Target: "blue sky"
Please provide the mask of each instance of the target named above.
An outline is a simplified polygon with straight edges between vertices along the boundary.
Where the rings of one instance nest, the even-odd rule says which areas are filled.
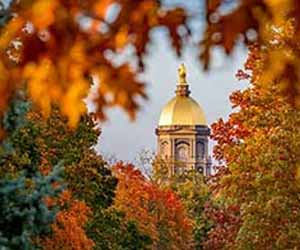
[[[197,60],[198,51],[192,42],[186,45],[186,48],[182,58],[177,58],[174,52],[169,45],[166,33],[162,30],[158,30],[153,33],[153,42],[149,47],[149,54],[146,60],[146,71],[143,77],[147,83],[147,93],[149,97],[149,101],[144,101],[135,121],[131,122],[125,113],[118,109],[111,110],[108,114],[109,120],[102,125],[102,134],[96,149],[104,155],[114,154],[119,160],[128,161],[133,161],[139,152],[144,149],[156,150],[156,142],[155,129],[157,125],[161,109],[174,95],[177,79],[177,68],[180,63],[184,62],[188,71],[187,79],[190,85],[192,97],[197,100],[204,110],[209,125],[221,117],[226,119],[231,111],[231,107],[229,101],[229,94],[234,90],[240,89],[245,87],[248,83],[236,81],[235,74],[238,69],[242,68],[246,57],[246,50],[242,48],[238,48],[230,58],[226,57],[219,48],[214,51],[214,61],[211,71],[207,72],[203,72],[201,65]],[[194,37],[195,41],[200,38]]]

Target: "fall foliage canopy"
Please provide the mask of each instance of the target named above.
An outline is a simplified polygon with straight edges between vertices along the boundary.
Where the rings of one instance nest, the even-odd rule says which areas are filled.
[[[245,79],[251,77],[252,86],[245,90],[234,92],[231,96],[232,105],[239,109],[230,115],[229,119],[225,122],[221,119],[212,125],[213,137],[217,142],[214,151],[215,156],[221,163],[219,170],[210,182],[214,191],[214,199],[217,204],[207,208],[208,213],[215,222],[215,227],[209,234],[206,244],[206,249],[278,249],[291,249],[300,244],[299,226],[300,216],[299,187],[299,149],[300,128],[299,111],[288,100],[288,96],[282,96],[280,90],[271,84],[264,84],[264,64],[269,63],[265,58],[265,53],[260,51],[257,46],[252,46],[246,64],[252,75],[243,74]]]
[[[84,227],[88,221],[88,218],[91,214],[91,210],[84,202],[73,199],[71,192],[64,190],[57,201],[47,201],[53,203],[57,203],[61,207],[59,212],[57,213],[55,222],[51,226],[52,232],[50,236],[48,236],[41,240],[41,246],[46,250],[58,250],[62,249],[79,250],[92,250],[94,245],[93,241],[87,237]]]
[[[136,221],[140,230],[150,236],[153,241],[153,245],[151,249],[192,249],[192,222],[186,215],[185,209],[178,196],[170,190],[164,190],[152,183],[145,180],[139,170],[135,169],[133,165],[124,165],[120,163],[114,166],[114,173],[118,179],[118,183],[116,191],[116,196],[114,202],[114,206],[118,209],[124,212],[127,220],[130,219]]]
[[[135,97],[146,97],[144,83],[137,79],[138,72],[144,68],[143,62],[147,45],[150,41],[150,33],[155,27],[164,26],[168,29],[174,47],[179,55],[183,38],[178,32],[179,27],[185,27],[186,15],[182,8],[164,9],[159,1],[154,0],[140,1],[88,0],[84,1],[40,0],[28,1],[22,0],[20,1],[11,1],[6,13],[7,17],[5,24],[1,27],[0,44],[0,53],[1,97],[0,108],[3,112],[15,89],[26,83],[31,99],[40,106],[46,115],[50,113],[51,102],[59,103],[63,114],[68,116],[70,125],[76,125],[81,115],[86,111],[83,100],[87,95],[92,81],[91,77],[101,80],[94,101],[98,118],[105,118],[104,108],[114,106],[121,106],[133,119],[139,106]],[[116,64],[114,58],[128,47],[133,48],[132,56],[137,58],[139,64],[133,65],[128,61]]]

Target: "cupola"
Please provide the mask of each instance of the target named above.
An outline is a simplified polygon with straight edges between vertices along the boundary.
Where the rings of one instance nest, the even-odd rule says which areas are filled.
[[[182,63],[178,70],[178,80],[177,87],[175,92],[176,96],[171,99],[164,107],[160,115],[159,122],[159,126],[185,125],[191,126],[200,125],[206,125],[206,121],[204,112],[200,105],[192,98],[190,96],[190,92],[188,83],[186,81],[186,71],[185,67]]]

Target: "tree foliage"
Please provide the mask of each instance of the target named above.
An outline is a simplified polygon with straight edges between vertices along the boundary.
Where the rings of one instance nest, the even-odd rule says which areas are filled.
[[[211,233],[211,237],[218,235],[213,244],[209,243],[207,249],[292,249],[299,246],[300,237],[299,232],[300,225],[299,178],[300,147],[299,111],[293,107],[273,84],[261,85],[264,80],[264,64],[269,62],[265,58],[265,51],[260,51],[260,47],[254,46],[251,50],[246,66],[250,69],[252,86],[244,91],[237,91],[231,95],[231,101],[234,107],[239,108],[236,112],[232,113],[228,121],[220,120],[213,125],[213,137],[218,143],[214,150],[216,158],[226,167],[222,167],[212,182],[216,198],[223,203],[219,214],[223,219],[216,217],[217,213],[213,212],[217,222],[227,221],[226,227],[222,227],[219,222]],[[250,75],[244,74],[249,79]]]
[[[10,105],[10,106],[2,121],[9,134],[2,143],[0,149],[0,216],[0,249],[20,249],[20,245],[27,249],[35,249],[34,237],[48,233],[50,229],[50,224],[54,221],[57,211],[57,206],[48,207],[44,200],[47,198],[54,198],[60,193],[61,189],[60,184],[62,180],[61,175],[62,170],[58,163],[55,168],[54,166],[47,174],[42,174],[38,169],[38,159],[35,148],[34,140],[30,140],[30,135],[34,137],[35,135],[33,126],[26,117],[30,104],[23,99],[22,93],[19,94]]]
[[[203,242],[206,240],[207,234],[211,227],[211,221],[209,220],[204,212],[206,203],[210,200],[210,192],[204,176],[196,170],[191,170],[182,174],[176,174],[170,178],[166,184],[168,186],[178,194],[184,205],[186,209],[188,215],[190,219],[193,223],[193,237],[194,245],[196,250],[203,250]]]
[[[59,187],[53,188],[52,184],[59,181],[57,169],[50,174],[46,176],[39,174],[29,179],[25,174],[21,174],[16,178],[1,177],[0,182],[0,248],[5,250],[16,249],[20,249],[20,245],[25,249],[34,249],[35,243],[33,239],[39,235],[49,233],[50,225],[54,220],[57,212],[57,207],[48,207],[44,200],[48,197],[55,197],[60,191]]]
[[[93,241],[87,237],[84,227],[88,223],[88,218],[91,214],[91,210],[86,204],[85,202],[77,200],[73,198],[71,192],[66,190],[60,195],[59,199],[53,200],[47,200],[52,205],[57,203],[61,210],[57,213],[55,221],[51,226],[52,231],[50,235],[43,238],[39,240],[41,245],[44,250],[58,250],[62,249],[67,250],[92,250],[94,245]]]
[[[93,217],[88,227],[88,233],[94,240],[96,244],[95,249],[100,250],[104,249],[111,250],[130,250],[149,249],[152,243],[151,237],[140,230],[138,226],[138,222],[131,220],[126,219],[124,213],[112,207],[111,208],[98,210],[94,212]]]
[[[121,250],[134,250],[143,249],[151,243],[150,237],[143,234],[139,231],[136,225],[133,221],[125,221],[123,213],[111,207],[115,195],[115,191],[117,184],[117,179],[113,177],[111,172],[101,157],[97,155],[93,149],[87,149],[81,156],[80,161],[72,165],[66,166],[66,179],[69,187],[78,199],[83,200],[90,206],[92,213],[87,224],[86,230],[88,235],[95,242],[94,249]]]
[[[187,216],[184,207],[179,198],[175,193],[170,190],[166,190],[160,189],[157,185],[145,180],[140,171],[135,169],[132,165],[124,165],[120,163],[114,166],[114,173],[118,179],[118,183],[114,205],[119,210],[124,212],[126,220],[134,220],[137,224],[140,230],[151,237],[153,242],[151,249],[192,249],[192,222]]]
[[[172,40],[173,46],[179,54],[183,39],[182,33],[178,32],[179,28],[187,30],[185,23],[186,15],[182,8],[167,9],[162,7],[161,1],[151,0],[141,1],[107,0],[67,1],[50,0],[18,1],[12,0],[9,5],[9,18],[6,25],[1,28],[0,46],[1,97],[0,110],[4,109],[14,89],[26,81],[31,99],[40,106],[45,114],[49,114],[52,101],[60,103],[63,114],[68,116],[71,125],[76,125],[85,110],[85,105],[81,99],[87,96],[90,85],[91,76],[100,79],[101,83],[98,87],[97,96],[94,100],[98,117],[104,118],[104,108],[112,106],[118,106],[122,108],[133,118],[139,105],[135,98],[140,97],[146,98],[144,83],[137,79],[138,72],[143,69],[143,62],[147,45],[150,41],[150,31],[159,26],[166,27]],[[133,68],[128,61],[115,64],[116,55],[131,47],[132,49],[132,56],[137,58],[138,62]]]
[[[260,70],[265,73],[259,77],[264,78],[257,84],[264,85],[272,85],[276,88],[280,89],[279,95],[289,97],[285,100],[294,106],[299,107],[300,101],[300,79],[298,74],[300,65],[299,59],[300,19],[300,8],[299,1],[295,0],[285,0],[281,1],[267,0],[244,0],[236,1],[216,0],[206,0],[206,20],[207,24],[203,40],[201,44],[201,53],[200,57],[206,68],[208,68],[211,58],[211,50],[216,46],[222,46],[225,50],[227,54],[231,54],[236,46],[241,42],[247,45],[257,43],[260,50],[264,50],[264,58],[267,62],[260,66]]]
[[[52,226],[53,232],[47,239],[43,238],[41,245],[47,249],[75,248],[80,250],[83,246],[89,250],[93,244],[93,249],[120,250],[132,250],[143,249],[152,242],[150,238],[139,231],[136,225],[133,221],[125,221],[123,213],[111,207],[115,194],[115,190],[117,183],[117,179],[113,176],[105,161],[96,152],[92,147],[96,145],[100,131],[91,116],[82,116],[76,129],[71,129],[67,124],[67,118],[61,112],[55,106],[46,121],[39,112],[33,111],[29,114],[30,118],[39,129],[40,133],[39,140],[44,159],[43,163],[45,166],[41,168],[47,171],[48,163],[55,164],[62,161],[64,164],[64,179],[69,191],[64,203],[57,215],[57,221]]]
[[[187,170],[179,171],[175,173],[170,176],[169,171],[171,167],[169,163],[162,159],[157,157],[153,162],[153,176],[151,180],[162,188],[172,189],[178,196],[186,209],[186,213],[190,220],[191,220],[193,229],[192,230],[194,249],[199,250],[203,250],[203,243],[205,242],[208,232],[211,228],[211,220],[207,218],[205,211],[206,204],[210,201],[211,196],[209,188],[205,176],[201,173],[196,170]],[[175,166],[184,168],[185,167],[183,162],[178,162]]]
[[[51,115],[45,120],[37,108],[32,105],[23,96],[15,101],[9,111],[4,117],[4,123],[10,135],[3,140],[3,146],[1,162],[1,170],[2,178],[17,178],[23,171],[26,175],[26,185],[23,192],[18,191],[20,200],[12,207],[5,202],[3,204],[10,211],[14,212],[14,206],[23,213],[25,218],[27,214],[22,211],[23,207],[34,220],[36,215],[40,217],[33,222],[29,221],[24,228],[28,231],[28,241],[33,242],[32,247],[38,245],[46,249],[92,249],[94,243],[87,234],[85,227],[91,215],[91,208],[86,204],[90,202],[87,192],[74,188],[80,186],[74,177],[75,172],[83,177],[91,172],[79,172],[75,166],[83,166],[83,161],[87,163],[88,155],[95,158],[93,163],[97,166],[92,170],[96,171],[92,178],[99,182],[98,186],[90,190],[105,197],[107,190],[98,188],[109,184],[109,178],[104,183],[104,174],[109,175],[109,171],[105,169],[103,162],[91,148],[97,141],[99,131],[89,116],[83,117],[74,131],[67,126],[67,120],[55,106],[52,110]],[[36,175],[45,178],[53,171],[53,166],[64,164],[64,178],[60,180],[72,190],[77,191],[79,195],[73,195],[65,190],[58,201],[49,190],[60,190],[57,182],[46,183],[41,187],[35,183]],[[3,229],[9,234],[8,225],[15,228],[16,221],[12,221]],[[42,220],[42,225],[49,231],[38,231],[40,226],[38,219]],[[102,170],[97,176],[103,176],[102,180],[93,178],[99,173],[95,170]],[[31,194],[35,199],[33,204],[29,203]],[[22,204],[22,195],[29,204]],[[20,247],[21,243],[17,241],[16,246]],[[20,220],[19,227],[24,226]],[[30,230],[35,230],[33,235]],[[51,216],[52,220],[46,218]],[[82,180],[87,182],[86,178]]]

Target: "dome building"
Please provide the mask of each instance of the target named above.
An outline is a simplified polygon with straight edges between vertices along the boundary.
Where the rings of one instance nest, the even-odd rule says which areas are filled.
[[[176,96],[169,101],[162,110],[156,131],[158,148],[157,153],[158,157],[168,163],[169,169],[169,175],[171,176],[175,173],[180,173],[187,170],[195,169],[201,172],[205,175],[210,175],[211,171],[211,163],[208,152],[208,139],[210,131],[206,121],[204,112],[200,105],[191,97],[188,83],[186,81],[186,70],[183,64],[178,68],[179,79],[176,90]]]

